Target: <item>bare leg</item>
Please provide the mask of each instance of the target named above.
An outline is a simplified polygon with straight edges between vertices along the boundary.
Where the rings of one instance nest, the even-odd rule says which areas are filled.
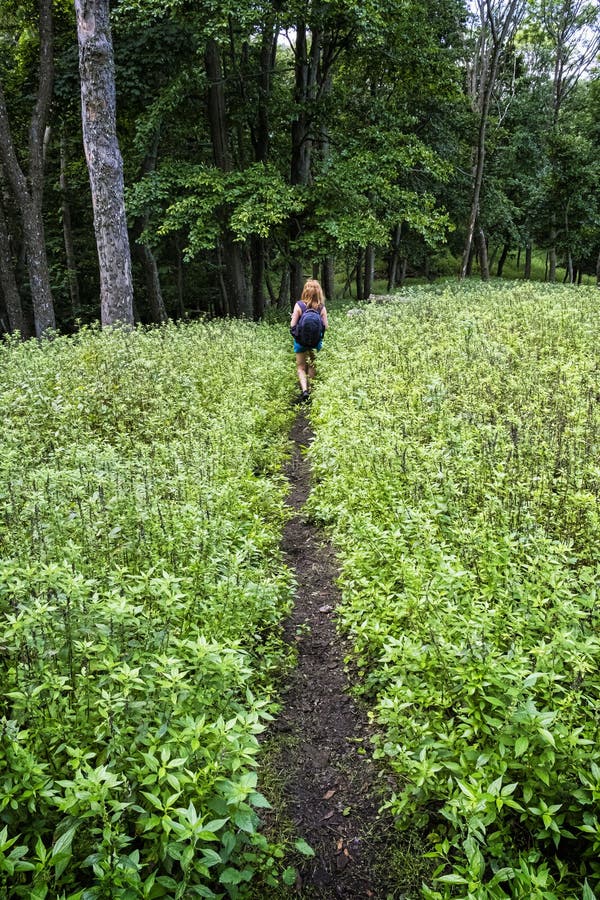
[[[310,352],[306,354],[307,360],[307,369],[306,367],[308,381],[309,385],[314,378],[316,373],[315,364],[315,356],[314,351],[310,351]]]
[[[296,357],[297,375],[301,390],[303,393],[308,392],[308,353],[296,353]]]

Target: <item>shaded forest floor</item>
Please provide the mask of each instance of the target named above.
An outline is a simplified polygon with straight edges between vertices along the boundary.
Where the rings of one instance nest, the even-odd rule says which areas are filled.
[[[297,649],[297,663],[282,699],[282,712],[269,731],[268,766],[280,786],[280,808],[273,816],[285,816],[294,835],[303,837],[315,851],[314,857],[294,860],[298,873],[297,884],[278,896],[298,895],[309,898],[416,898],[420,892],[420,861],[414,859],[414,848],[401,850],[404,841],[395,830],[390,817],[378,813],[386,787],[370,754],[370,728],[366,715],[349,695],[344,660],[347,651],[335,627],[335,609],[339,593],[335,583],[338,573],[334,552],[317,526],[310,522],[302,510],[310,490],[310,469],[302,453],[313,437],[304,413],[300,412],[290,433],[295,449],[286,471],[290,482],[289,505],[296,511],[285,528],[282,545],[288,566],[295,572],[297,583],[295,606],[285,626],[286,640]],[[390,864],[399,850],[404,859],[398,868],[416,869],[400,887],[397,867]],[[276,830],[273,821],[266,828]]]

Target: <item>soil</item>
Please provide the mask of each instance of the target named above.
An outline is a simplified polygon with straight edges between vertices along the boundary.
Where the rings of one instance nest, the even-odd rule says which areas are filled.
[[[283,779],[284,815],[291,821],[294,837],[302,836],[315,851],[314,857],[293,860],[298,872],[296,886],[287,889],[287,894],[310,898],[384,898],[404,896],[389,882],[389,853],[383,849],[395,840],[393,823],[378,811],[382,801],[382,789],[387,788],[370,753],[370,728],[366,715],[349,694],[344,659],[349,651],[335,628],[335,608],[339,598],[337,558],[322,532],[302,511],[310,489],[310,470],[302,451],[311,441],[313,436],[305,414],[301,410],[290,434],[295,448],[287,469],[291,489],[287,503],[296,511],[285,528],[282,544],[287,564],[295,572],[297,583],[295,606],[285,626],[286,640],[297,649],[297,664],[282,700],[282,712],[269,731],[276,748],[273,763]]]

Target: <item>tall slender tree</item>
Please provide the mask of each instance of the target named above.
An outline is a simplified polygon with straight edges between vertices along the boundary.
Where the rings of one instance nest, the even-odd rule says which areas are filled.
[[[536,11],[542,34],[552,48],[552,96],[549,111],[551,142],[559,143],[560,119],[563,106],[572,94],[581,78],[594,62],[600,50],[600,6],[596,0],[540,0]],[[559,212],[553,208],[551,215],[548,257],[548,281],[556,281],[557,248]]]
[[[208,82],[208,101],[207,106],[214,162],[221,171],[229,172],[234,168],[230,152],[220,48],[216,39],[209,36],[205,51],[205,65]],[[222,266],[225,277],[222,283],[226,310],[235,315],[252,317],[252,299],[247,287],[242,245],[235,239],[224,221],[222,231],[222,245],[221,250]],[[226,220],[226,205],[219,212]]]
[[[53,43],[52,0],[39,0],[38,20],[39,30],[39,65],[36,99],[30,122],[27,149],[27,165],[21,163],[11,129],[3,86],[0,79],[0,152],[4,165],[4,170],[21,215],[33,310],[36,336],[41,336],[56,325],[45,244],[45,232],[42,211],[44,184],[44,141],[52,96],[54,72]]]
[[[472,153],[471,191],[470,206],[460,272],[460,277],[464,279],[467,275],[479,213],[480,196],[483,182],[486,151],[486,141],[491,102],[503,54],[511,41],[524,16],[526,8],[526,0],[477,0],[477,12],[475,32],[475,48],[468,74],[468,88],[477,120],[477,134]],[[481,239],[481,232],[478,228],[480,252],[485,249],[485,241]],[[485,277],[487,270],[487,262],[484,258],[482,273]]]
[[[10,243],[10,238],[3,206],[2,198],[0,195],[0,292],[3,296],[8,321],[4,324],[10,332],[19,331],[23,337],[28,336],[19,292],[15,276]]]
[[[123,164],[116,131],[116,97],[113,49],[109,18],[109,0],[75,0],[79,54],[84,149],[89,172],[94,215],[94,225],[100,272],[101,321],[104,326],[133,323],[133,289],[131,259],[124,200]]]

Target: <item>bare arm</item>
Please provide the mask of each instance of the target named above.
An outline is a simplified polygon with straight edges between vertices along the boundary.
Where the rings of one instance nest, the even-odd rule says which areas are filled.
[[[301,316],[302,312],[300,307],[297,302],[294,307],[290,323],[290,327],[293,328],[298,322]]]
[[[328,321],[327,312],[325,306],[323,306],[321,310],[321,318],[323,325],[324,329],[328,329]]]

